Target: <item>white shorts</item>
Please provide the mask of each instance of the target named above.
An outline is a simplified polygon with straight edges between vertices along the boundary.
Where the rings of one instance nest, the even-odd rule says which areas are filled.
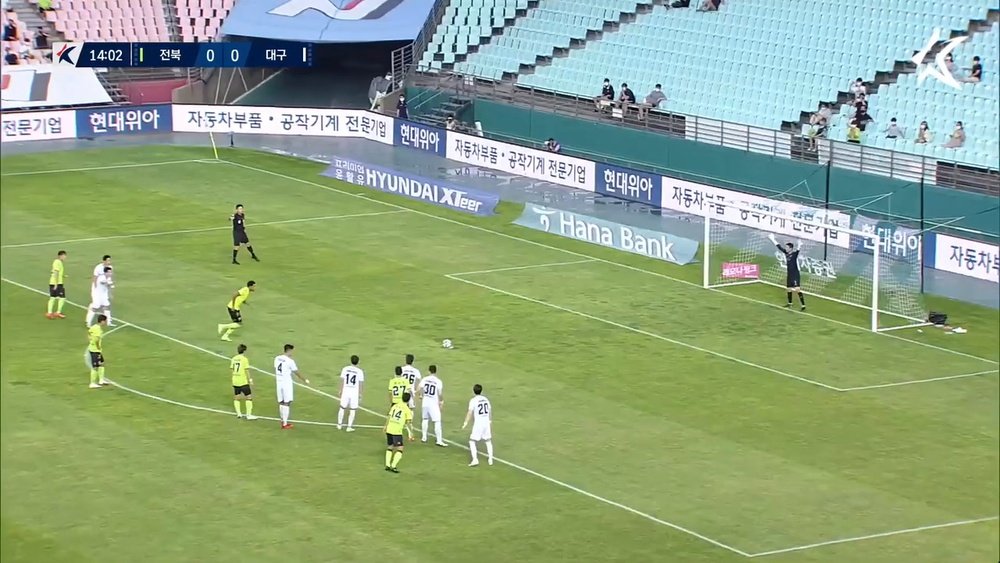
[[[357,409],[359,406],[359,395],[357,391],[345,390],[341,398],[340,403],[340,408]]]
[[[277,383],[277,399],[279,403],[289,403],[293,401],[294,389],[294,385],[292,381],[279,381]]]
[[[470,441],[476,441],[491,440],[491,423],[488,421],[475,421],[472,430],[470,437]]]
[[[436,423],[441,421],[441,417],[440,406],[437,404],[428,403],[422,405],[422,420],[430,420]]]
[[[90,305],[91,310],[105,309],[110,307],[110,302],[109,297],[105,296],[98,296],[92,295],[92,301]]]

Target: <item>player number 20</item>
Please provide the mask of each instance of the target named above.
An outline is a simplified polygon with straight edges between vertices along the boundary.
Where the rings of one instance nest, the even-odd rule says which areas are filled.
[[[488,415],[489,413],[489,408],[488,404],[484,403],[480,403],[478,406],[478,414],[481,415]]]

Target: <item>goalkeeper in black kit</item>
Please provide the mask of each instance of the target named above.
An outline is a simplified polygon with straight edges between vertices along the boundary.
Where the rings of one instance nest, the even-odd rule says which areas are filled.
[[[786,291],[787,299],[786,308],[791,307],[793,300],[793,293],[798,295],[800,303],[800,310],[804,311],[806,309],[805,298],[800,286],[800,274],[798,261],[801,244],[797,246],[789,241],[783,246],[778,243],[774,235],[770,233],[769,240],[786,256]]]

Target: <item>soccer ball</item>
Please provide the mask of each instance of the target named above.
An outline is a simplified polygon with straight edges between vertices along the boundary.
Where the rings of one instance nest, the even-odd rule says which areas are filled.
[[[453,345],[452,341],[449,339],[444,339],[442,342],[442,347],[446,349],[450,349],[454,346]]]

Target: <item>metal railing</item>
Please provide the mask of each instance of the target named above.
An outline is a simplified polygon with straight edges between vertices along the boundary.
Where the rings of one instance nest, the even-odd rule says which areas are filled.
[[[639,121],[632,112],[618,118],[595,113],[593,99],[573,94],[543,90],[436,69],[412,67],[407,74],[407,85],[521,106],[525,108],[657,132],[715,145],[764,155],[791,159],[814,164],[830,163],[836,167],[903,180],[984,192],[1000,196],[1000,171],[970,164],[827,139],[817,139],[816,150],[810,149],[809,140],[799,134],[660,110],[650,111],[645,119]]]

